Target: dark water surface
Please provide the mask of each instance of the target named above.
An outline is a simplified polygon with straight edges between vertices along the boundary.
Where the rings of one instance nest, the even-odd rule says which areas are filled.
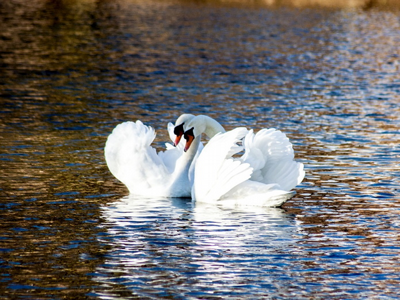
[[[0,2],[0,254],[0,299],[149,299],[395,299],[400,297],[400,145],[400,11],[273,7],[253,8],[160,2],[108,1],[13,1]],[[119,122],[138,119],[158,129],[156,145],[159,149],[167,139],[166,124],[176,119],[182,112],[203,113],[216,118],[228,129],[241,125],[253,128],[275,127],[287,133],[293,143],[297,159],[306,165],[306,179],[297,189],[297,194],[280,209],[251,208],[233,209],[192,204],[189,199],[129,200],[126,189],[109,172],[103,159],[103,146],[108,135]]]

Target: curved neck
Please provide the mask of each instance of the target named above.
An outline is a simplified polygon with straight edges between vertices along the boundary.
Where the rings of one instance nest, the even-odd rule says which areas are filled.
[[[195,118],[197,119],[196,121],[201,123],[204,126],[201,131],[203,131],[207,136],[207,137],[211,138],[217,134],[218,133],[223,133],[226,131],[225,130],[221,124],[212,118],[204,115],[200,115]]]
[[[179,194],[190,195],[191,189],[191,185],[189,176],[190,170],[196,155],[200,143],[200,139],[194,139],[190,148],[180,156],[176,162],[175,169],[173,173],[172,182],[170,189],[176,191],[181,191],[177,193]]]
[[[189,169],[194,158],[196,154],[200,143],[200,139],[194,139],[189,149],[181,155],[178,159],[176,163],[175,172],[173,172],[179,176],[179,174],[187,175]]]

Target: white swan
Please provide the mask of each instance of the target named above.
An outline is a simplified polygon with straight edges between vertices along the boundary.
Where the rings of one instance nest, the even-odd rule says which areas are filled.
[[[303,164],[295,161],[292,145],[286,135],[276,129],[263,129],[256,134],[252,131],[242,127],[226,132],[220,126],[215,126],[216,121],[206,116],[197,116],[184,124],[186,144],[185,150],[190,149],[192,143],[201,138],[201,133],[206,133],[211,137],[213,132],[220,131],[208,142],[195,162],[194,181],[192,188],[192,199],[201,202],[241,205],[249,205],[275,207],[280,206],[295,194],[289,191],[302,181],[305,175]],[[240,158],[236,155],[244,149],[244,153]]]
[[[167,151],[158,153],[151,145],[155,137],[155,132],[152,127],[144,125],[141,121],[131,122],[125,122],[118,125],[109,136],[104,149],[106,162],[112,174],[126,186],[132,196],[149,197],[190,197],[191,193],[191,185],[190,178],[193,173],[193,168],[197,153],[202,148],[200,139],[194,143],[190,150],[184,152],[183,143],[179,143],[180,139],[184,132],[183,125],[195,117],[189,114],[183,114],[177,120],[175,124],[169,123],[168,130],[171,140],[175,141],[176,147],[166,143]]]

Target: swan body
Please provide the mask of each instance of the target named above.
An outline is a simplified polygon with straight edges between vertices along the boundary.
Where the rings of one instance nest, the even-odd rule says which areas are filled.
[[[303,180],[305,174],[303,164],[295,161],[292,145],[286,135],[276,129],[262,129],[256,134],[242,126],[227,132],[221,130],[213,136],[204,148],[195,163],[194,180],[192,187],[192,199],[201,202],[240,205],[247,205],[276,207],[280,206],[295,194],[291,190]],[[208,117],[198,116],[185,123],[185,135],[187,141],[185,149],[190,149],[190,142],[201,138],[202,133],[214,133],[220,129],[214,123],[219,123]],[[237,155],[244,150],[242,157]],[[192,136],[187,139],[186,135]]]
[[[131,122],[125,122],[118,125],[109,136],[104,149],[106,162],[112,174],[126,186],[132,196],[149,197],[190,197],[191,191],[194,162],[198,154],[202,147],[200,141],[195,141],[193,149],[184,152],[184,142],[180,142],[180,136],[183,135],[183,124],[195,117],[189,114],[184,114],[178,118],[175,124],[169,123],[168,130],[171,140],[175,140],[176,148],[170,144],[166,144],[167,151],[157,153],[157,152],[151,145],[155,137],[155,131],[152,127],[144,125],[141,121]]]

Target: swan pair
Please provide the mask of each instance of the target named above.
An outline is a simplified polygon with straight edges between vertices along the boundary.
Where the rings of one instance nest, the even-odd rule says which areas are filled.
[[[192,197],[194,201],[213,203],[240,205],[249,205],[275,207],[280,206],[295,194],[291,190],[303,180],[305,174],[302,163],[294,161],[294,154],[292,146],[285,134],[275,129],[263,129],[256,133],[243,127],[239,127],[227,132],[216,120],[203,115],[182,114],[174,124],[168,123],[168,133],[175,146],[166,143],[166,151],[157,153],[151,145],[155,137],[155,130],[139,121],[119,124],[108,138],[105,147],[105,156],[108,167],[114,176],[126,185],[132,195],[143,197]],[[201,136],[204,132],[210,139],[205,147],[201,142]]]

